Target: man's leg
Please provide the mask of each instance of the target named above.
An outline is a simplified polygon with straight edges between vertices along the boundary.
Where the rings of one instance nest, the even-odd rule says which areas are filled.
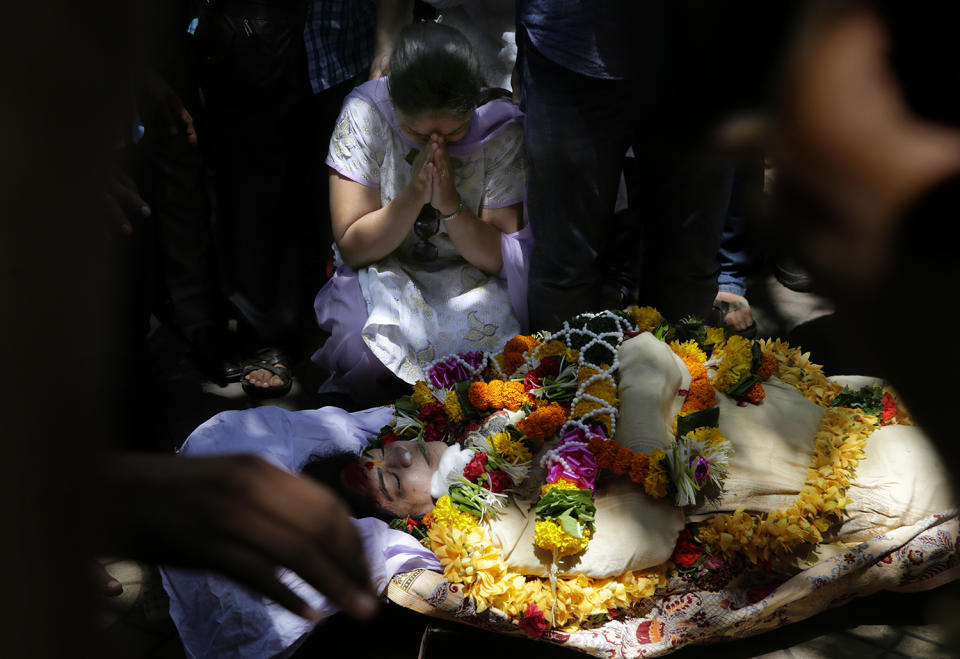
[[[528,303],[531,329],[555,329],[565,320],[578,313],[598,309],[603,268],[599,258],[608,235],[623,157],[629,142],[635,83],[588,78],[560,67],[539,54],[527,40],[523,59],[522,78],[526,116],[527,174],[527,214],[535,236],[529,282]]]

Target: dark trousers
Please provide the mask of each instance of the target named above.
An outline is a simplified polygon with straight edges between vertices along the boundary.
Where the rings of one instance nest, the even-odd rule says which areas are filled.
[[[220,285],[237,316],[249,346],[292,343],[301,315],[310,308],[303,305],[302,276],[305,253],[316,248],[316,230],[311,225],[310,180],[308,169],[311,144],[306,132],[309,123],[310,94],[302,35],[305,14],[300,7],[273,7],[260,3],[214,3],[201,12],[197,41],[206,118],[202,140],[214,172],[216,205],[214,231]]]
[[[640,172],[639,212],[644,225],[645,271],[654,273],[655,282],[640,282],[647,295],[640,302],[655,305],[671,320],[692,313],[706,318],[717,292],[717,251],[730,191],[730,175],[728,167],[704,165],[693,160],[669,134],[668,108],[659,107],[655,82],[594,79],[562,68],[537,52],[521,29],[522,90],[526,121],[527,171],[527,212],[535,237],[531,263],[528,301],[531,327],[553,329],[577,313],[598,310],[605,269],[602,257],[614,234],[613,211],[621,168],[627,148],[633,146]],[[626,244],[618,247],[639,254],[640,244]]]

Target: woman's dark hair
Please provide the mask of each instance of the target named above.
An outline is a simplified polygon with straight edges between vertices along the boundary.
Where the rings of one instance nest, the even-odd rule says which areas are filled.
[[[445,110],[458,117],[468,114],[484,102],[484,81],[478,60],[471,45],[464,35],[452,27],[432,22],[417,22],[405,26],[401,32],[389,62],[389,86],[390,96],[395,108],[405,115],[415,117],[427,112]]]

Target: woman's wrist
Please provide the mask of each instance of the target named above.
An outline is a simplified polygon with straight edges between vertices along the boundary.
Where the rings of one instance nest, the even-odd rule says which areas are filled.
[[[463,211],[464,205],[462,197],[458,194],[456,207],[451,213],[445,213],[441,208],[435,208],[439,214],[438,220],[445,222],[451,220],[458,216]]]

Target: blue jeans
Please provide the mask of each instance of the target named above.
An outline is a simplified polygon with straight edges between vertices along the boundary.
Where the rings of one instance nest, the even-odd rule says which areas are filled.
[[[648,81],[606,80],[579,75],[552,62],[536,51],[520,29],[523,104],[526,114],[527,177],[527,212],[535,237],[531,263],[528,302],[531,328],[553,329],[577,313],[598,310],[605,266],[601,258],[613,232],[613,211],[621,167],[628,147],[633,146],[641,168],[640,209],[647,246],[644,272],[653,273],[642,283],[645,294],[640,303],[656,305],[671,320],[690,314],[707,317],[717,291],[717,252],[730,192],[730,168],[705,166],[691,162],[664,130],[667,110],[656,107],[656,85]],[[619,246],[638,255],[642,245],[638,243]]]

